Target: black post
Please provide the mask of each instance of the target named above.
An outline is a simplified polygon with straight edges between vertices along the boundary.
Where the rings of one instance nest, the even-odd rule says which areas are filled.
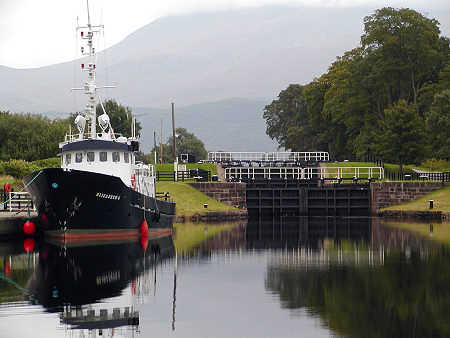
[[[172,103],[172,120],[173,138],[173,149],[174,157],[173,161],[175,162],[177,161],[176,144],[176,139],[175,126],[174,109],[174,103]]]

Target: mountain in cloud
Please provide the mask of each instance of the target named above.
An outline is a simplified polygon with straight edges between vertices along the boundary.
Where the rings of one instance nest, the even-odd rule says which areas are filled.
[[[106,59],[103,52],[98,54],[97,71],[97,84],[116,84],[116,89],[101,92],[102,98],[112,97],[122,104],[153,112],[169,106],[172,101],[180,108],[178,125],[203,136],[208,149],[248,150],[253,144],[261,146],[257,150],[273,149],[273,144],[265,134],[265,125],[262,115],[263,108],[291,83],[307,83],[324,73],[337,56],[357,46],[363,30],[363,17],[372,13],[369,9],[280,7],[271,6],[254,9],[244,9],[166,17],[158,19],[133,33],[116,45],[106,50]],[[58,115],[73,111],[81,111],[85,102],[81,92],[71,93],[70,88],[78,86],[85,77],[80,68],[81,60],[39,68],[18,70],[0,66],[0,109],[16,112],[53,112]],[[143,125],[151,135],[160,123],[146,118],[149,113],[142,116]],[[253,140],[246,143],[240,139],[244,136]]]

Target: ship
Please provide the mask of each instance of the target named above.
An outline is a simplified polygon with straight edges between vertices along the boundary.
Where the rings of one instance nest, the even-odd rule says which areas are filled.
[[[23,182],[29,193],[39,217],[39,223],[45,235],[66,240],[85,240],[102,238],[106,240],[138,237],[143,234],[158,235],[170,232],[175,211],[175,201],[156,199],[156,186],[155,169],[153,165],[140,162],[135,157],[140,148],[136,133],[136,119],[132,116],[131,136],[127,137],[114,132],[110,119],[99,96],[99,89],[112,86],[97,87],[95,83],[96,74],[95,51],[93,44],[94,36],[102,31],[104,25],[91,25],[88,5],[87,25],[76,27],[80,37],[88,48],[81,47],[81,52],[88,60],[80,64],[82,69],[87,74],[87,79],[81,88],[71,88],[75,90],[82,90],[88,99],[83,114],[78,114],[74,121],[78,132],[67,134],[59,146],[59,153],[61,160],[61,168],[47,168],[30,173],[24,177]],[[97,100],[102,110],[97,119],[96,104]]]

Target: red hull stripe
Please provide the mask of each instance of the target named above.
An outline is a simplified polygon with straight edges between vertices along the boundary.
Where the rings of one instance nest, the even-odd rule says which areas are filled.
[[[123,240],[127,240],[134,239],[138,240],[140,237],[140,233],[138,229],[134,231],[115,232],[76,232],[76,233],[68,231],[64,233],[62,232],[57,232],[45,233],[48,237],[66,242],[87,241],[100,241]],[[155,230],[149,230],[147,236],[149,239],[169,235],[172,233],[171,229],[157,229]]]

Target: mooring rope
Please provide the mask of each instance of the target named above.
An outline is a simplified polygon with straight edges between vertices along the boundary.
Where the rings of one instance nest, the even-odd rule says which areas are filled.
[[[43,171],[44,170],[40,170],[34,178],[27,184],[18,192],[16,194],[12,194],[12,196],[8,199],[1,203],[0,202],[0,206],[1,206],[9,202],[10,201],[16,196],[30,185]]]

